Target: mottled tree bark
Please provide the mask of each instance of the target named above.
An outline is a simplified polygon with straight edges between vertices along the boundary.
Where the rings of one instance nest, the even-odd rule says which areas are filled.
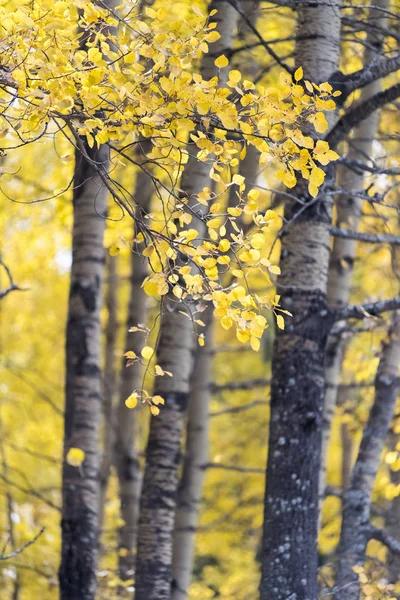
[[[117,316],[117,310],[118,306],[117,301],[118,277],[116,268],[117,262],[115,257],[107,256],[107,273],[108,277],[106,298],[105,301],[108,315],[105,336],[105,351],[103,383],[103,448],[100,479],[99,524],[99,530],[101,531],[103,525],[106,499],[107,489],[113,458],[113,447],[115,432],[113,401],[116,389],[116,371],[115,358],[117,326],[118,321]]]
[[[73,198],[74,218],[72,241],[73,253],[66,336],[66,397],[64,435],[62,539],[62,560],[59,574],[61,600],[93,600],[95,596],[98,541],[99,479],[100,458],[99,453],[99,433],[101,414],[101,344],[100,310],[102,303],[102,288],[104,265],[104,255],[103,240],[106,210],[106,189],[91,164],[78,153],[76,161]],[[80,448],[86,455],[81,467],[72,466],[65,461],[69,448]],[[91,160],[101,163],[104,168],[108,161],[108,148],[93,149],[85,148]]]
[[[271,409],[262,552],[261,600],[315,600],[317,596],[318,477],[321,453],[322,410],[325,387],[324,368],[324,354],[330,325],[327,307],[327,285],[330,249],[331,208],[322,191],[319,202],[313,204],[296,217],[299,206],[287,203],[285,209],[285,218],[291,223],[283,231],[281,253],[281,275],[277,281],[282,306],[293,314],[293,318],[287,319],[285,331],[277,331],[272,366]],[[298,32],[309,38],[296,43],[296,66],[302,66],[305,78],[315,82],[326,81],[337,70],[340,48],[340,2],[321,2],[298,2]],[[310,201],[305,181],[300,180],[293,193],[304,202]]]
[[[398,380],[398,374],[400,362],[400,313],[396,313],[389,335],[389,339],[383,346],[382,354],[375,381],[375,399],[363,435],[357,459],[352,474],[350,484],[344,496],[342,529],[338,553],[338,566],[334,597],[341,600],[359,600],[360,594],[358,574],[353,571],[352,567],[364,563],[366,548],[371,535],[370,513],[371,509],[371,497],[388,429],[394,412],[399,385]]]
[[[137,361],[131,367],[126,367],[126,359],[123,358],[121,368],[119,398],[117,417],[115,447],[115,459],[119,485],[120,505],[120,514],[124,524],[120,527],[118,537],[119,559],[119,574],[122,581],[132,578],[134,570],[141,477],[136,445],[136,433],[137,411],[141,409],[129,410],[124,402],[135,389],[141,389],[143,372],[141,363]],[[148,273],[147,260],[139,255],[135,242],[132,249],[129,300],[124,348],[124,352],[132,350],[140,357],[140,351],[143,346],[143,333],[137,332],[129,332],[129,327],[147,323],[148,298],[141,286]],[[149,212],[151,199],[153,191],[153,183],[151,177],[143,171],[138,172],[135,190],[135,197],[139,205],[137,212],[142,211],[142,217]],[[143,148],[144,154],[148,149],[148,144],[144,143]]]
[[[323,501],[325,488],[327,455],[330,437],[331,426],[337,399],[337,392],[340,381],[341,368],[345,347],[345,340],[337,337],[330,337],[328,343],[325,372],[327,387],[324,404],[322,454],[320,476],[320,506]],[[349,302],[357,244],[355,240],[335,237],[330,261],[328,281],[328,306],[333,309],[344,306]],[[376,112],[363,122],[355,129],[353,137],[350,141],[349,151],[347,156],[349,160],[357,160],[367,164],[373,151],[373,141],[376,137],[379,121],[379,112]],[[339,196],[336,204],[337,212],[337,227],[357,231],[360,223],[363,200],[353,194],[344,193]],[[345,190],[360,191],[364,189],[365,177],[363,173],[353,171],[341,165],[338,170],[338,184],[340,188]],[[364,66],[368,66],[382,50],[383,37],[379,29],[373,29],[368,31],[364,56]],[[378,79],[362,89],[360,99],[361,103],[370,98],[380,91],[382,81]],[[377,9],[370,9],[369,21],[378,27],[385,24],[385,13]],[[378,0],[377,7],[384,8],[387,4],[387,0]]]
[[[156,378],[155,393],[165,398],[165,405],[157,418],[152,418],[146,455],[146,462],[141,499],[137,553],[136,580],[136,600],[169,600],[171,596],[173,537],[179,467],[181,455],[181,441],[188,400],[189,384],[196,341],[191,319],[179,313],[185,306],[177,302],[175,297],[165,296],[160,335],[157,353],[157,362],[163,369],[173,373],[173,377],[160,377]],[[237,23],[237,10],[227,1],[213,0],[209,7],[210,11],[216,8],[218,12],[213,18],[222,37],[213,45],[213,56],[205,55],[201,69],[202,78],[209,79],[218,74],[214,61],[216,55],[222,54],[225,47],[231,47]],[[182,177],[181,188],[191,204],[191,198],[209,184],[210,165],[191,156]],[[204,229],[203,219],[194,217],[191,226],[197,229],[201,235]]]

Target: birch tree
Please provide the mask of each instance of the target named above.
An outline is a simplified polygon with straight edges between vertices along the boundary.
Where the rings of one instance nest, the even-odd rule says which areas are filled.
[[[382,355],[377,372],[375,382],[375,398],[363,436],[349,486],[345,492],[343,510],[343,517],[340,541],[338,553],[338,565],[335,592],[335,598],[342,600],[356,600],[360,597],[359,580],[357,569],[364,562],[367,545],[370,539],[376,535],[371,525],[370,519],[371,511],[371,496],[380,462],[381,455],[395,407],[399,385],[398,375],[400,362],[400,316],[397,311],[393,319],[393,323],[390,329],[388,339],[383,346]]]
[[[332,420],[336,404],[337,391],[340,380],[341,366],[345,348],[345,340],[331,335],[328,341],[325,378],[327,386],[323,415],[322,451],[320,481],[320,504],[324,497],[326,474],[326,463]],[[350,297],[357,241],[353,239],[335,237],[330,260],[328,279],[328,306],[333,309],[347,305]],[[355,171],[345,165],[338,167],[338,186],[340,190],[350,190],[339,195],[336,205],[337,212],[336,223],[337,227],[357,232],[360,224],[363,201],[362,196],[366,177],[363,171]],[[362,164],[367,164],[373,153],[373,144],[377,134],[380,116],[379,112],[375,112],[355,129],[352,137],[349,141],[348,161],[358,161]],[[388,3],[382,0],[369,13],[369,22],[375,26],[367,32],[363,62],[366,69],[381,55],[386,21],[385,9]],[[381,91],[381,80],[378,79],[361,90],[360,101],[366,101]]]
[[[277,332],[272,365],[271,408],[262,552],[261,598],[279,600],[317,598],[318,475],[321,455],[322,410],[324,393],[324,356],[329,326],[327,315],[327,281],[328,277],[331,215],[330,204],[322,190],[318,203],[311,202],[304,184],[299,183],[292,194],[304,203],[302,211],[296,202],[285,204],[285,224],[281,238],[281,274],[277,281],[282,307],[291,312],[293,317],[285,330]],[[305,77],[317,82],[327,81],[337,70],[340,51],[340,2],[316,2],[313,6],[299,1],[297,5],[297,32],[307,38],[296,41],[296,66],[302,66]]]
[[[115,456],[119,487],[121,519],[125,522],[119,529],[119,573],[122,580],[132,579],[134,568],[141,479],[137,449],[137,416],[135,411],[127,411],[125,402],[133,390],[141,389],[142,385],[143,370],[140,363],[130,361],[129,356],[132,351],[139,356],[142,345],[143,331],[139,330],[147,321],[148,299],[142,287],[144,281],[148,273],[148,264],[137,250],[135,241],[132,248],[129,299],[124,350],[124,357],[121,367],[115,443]],[[150,210],[150,204],[153,191],[153,183],[150,175],[141,170],[138,175],[135,190],[135,195],[138,199],[137,212],[143,214],[138,219],[145,216]],[[133,239],[139,234],[135,229]],[[137,331],[131,331],[132,326]]]
[[[172,297],[167,297],[163,310],[157,354],[157,361],[163,370],[172,372],[173,378],[156,378],[155,393],[165,399],[165,408],[162,419],[151,421],[141,499],[137,553],[136,590],[136,600],[159,600],[171,598],[172,575],[173,535],[178,481],[177,474],[180,461],[181,441],[188,399],[193,353],[196,341],[193,331],[193,326],[189,314],[181,314],[182,310]],[[213,49],[216,55],[232,45],[238,14],[229,2],[222,2],[217,1],[210,4],[210,12],[217,7],[219,11],[215,16],[220,37]],[[202,190],[209,182],[209,165],[205,162],[199,162],[193,155],[189,160],[182,177],[181,188],[189,199]],[[218,73],[212,56],[205,56],[202,65],[202,77],[209,79]],[[199,216],[193,224],[200,234],[204,229],[203,221],[204,211],[200,206]]]
[[[107,203],[107,192],[91,164],[78,154],[76,158],[74,185],[74,222],[72,238],[72,249],[73,253],[66,340],[66,398],[64,440],[62,538],[62,560],[60,568],[60,597],[64,600],[93,600],[95,596],[98,537],[99,490],[99,473],[100,467],[99,442],[101,415],[101,336],[100,313],[102,302],[102,287],[104,267],[104,254],[103,241]],[[101,148],[95,151],[87,150],[92,161],[106,165],[108,160],[108,148]]]

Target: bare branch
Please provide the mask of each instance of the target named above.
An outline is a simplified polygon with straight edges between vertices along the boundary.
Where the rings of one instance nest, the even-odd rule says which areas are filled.
[[[9,287],[3,290],[0,290],[0,299],[1,299],[7,296],[10,292],[15,291],[27,291],[25,290],[14,283],[12,275],[10,270],[4,262],[0,258],[0,266],[3,267],[7,275],[9,282]]]
[[[361,305],[350,305],[344,308],[332,311],[333,319],[335,321],[343,320],[352,318],[361,319],[368,317],[378,317],[383,313],[398,309],[400,308],[400,296],[375,302],[371,302]]]
[[[0,560],[7,560],[13,558],[18,555],[20,554],[30,546],[34,544],[40,536],[44,533],[45,529],[45,527],[43,527],[32,539],[27,542],[21,547],[8,554],[0,554]]]
[[[234,465],[228,465],[220,463],[207,463],[202,467],[205,469],[211,469],[209,468],[219,469],[238,472],[242,473],[265,474],[265,469],[257,468],[242,467]]]
[[[254,25],[251,20],[242,9],[239,2],[236,0],[227,0],[241,16],[246,23],[249,28],[256,36],[269,55],[276,61],[278,65],[291,75],[293,75],[294,70],[287,65],[276,53],[264,39],[260,33]]]
[[[345,77],[344,83],[345,87],[344,95],[346,97],[356,90],[364,87],[375,81],[388,75],[400,69],[400,54],[377,61],[373,61],[370,65],[360,70]]]
[[[331,227],[331,233],[334,237],[338,237],[347,239],[351,239],[367,243],[373,243],[388,244],[396,246],[400,244],[400,236],[381,234],[375,234],[363,233],[355,231],[351,231],[335,227]]]
[[[241,381],[233,381],[222,384],[211,384],[211,391],[214,393],[231,390],[231,391],[246,390],[252,389],[252,388],[269,386],[271,383],[271,379],[256,379]]]
[[[267,400],[256,400],[240,406],[230,407],[222,410],[210,413],[209,414],[210,417],[215,417],[227,414],[232,414],[237,413],[248,410],[254,407],[267,404]]]

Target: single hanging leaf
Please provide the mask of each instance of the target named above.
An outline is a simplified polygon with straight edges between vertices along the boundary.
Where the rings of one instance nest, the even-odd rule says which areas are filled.
[[[82,449],[74,447],[73,447],[69,449],[69,450],[66,457],[66,462],[70,465],[74,467],[80,467],[82,464],[85,458],[85,453]]]

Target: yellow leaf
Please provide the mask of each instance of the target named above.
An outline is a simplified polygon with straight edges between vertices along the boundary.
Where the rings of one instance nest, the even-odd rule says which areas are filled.
[[[200,347],[203,347],[205,343],[205,341],[204,334],[202,334],[198,336],[198,343]]]
[[[74,447],[73,447],[69,449],[69,450],[66,457],[66,462],[70,465],[74,467],[80,467],[82,464],[85,458],[85,453],[82,449]]]
[[[118,255],[120,251],[120,247],[118,245],[114,245],[110,247],[109,252],[110,256],[114,256]]]
[[[319,133],[325,133],[328,128],[328,123],[323,113],[319,112],[315,114],[314,124],[315,130]]]
[[[232,327],[233,323],[232,319],[230,317],[226,316],[224,316],[223,318],[222,316],[221,323],[222,327],[226,330],[228,330]]]
[[[156,395],[152,397],[152,402],[157,405],[159,404],[164,405],[165,403],[165,402],[164,398],[158,395]]]
[[[125,404],[127,408],[132,409],[136,407],[137,406],[138,398],[138,394],[135,392],[134,392],[126,399]]]
[[[182,288],[180,286],[176,285],[173,289],[172,291],[175,296],[179,299],[181,299],[183,292]]]
[[[129,351],[125,353],[124,352],[124,356],[129,359],[133,359],[137,358],[137,356],[134,351]]]
[[[147,281],[143,286],[143,288],[146,294],[151,297],[155,297],[155,296],[159,295],[159,288],[158,284],[153,281]]]
[[[102,55],[98,49],[96,48],[90,48],[88,51],[88,58],[91,62],[96,63],[100,62],[102,59]]]
[[[160,410],[157,406],[153,405],[151,405],[150,408],[151,412],[154,416],[158,416],[160,412]]]
[[[294,76],[294,78],[296,82],[300,81],[303,77],[303,71],[302,67],[300,67],[295,71]]]
[[[260,348],[260,340],[254,336],[251,336],[250,341],[251,348],[255,351],[258,352]]]
[[[236,335],[238,340],[242,343],[247,343],[250,337],[250,333],[248,330],[242,331],[244,330],[238,330]]]
[[[236,70],[231,70],[229,73],[229,81],[235,84],[239,83],[241,80],[241,75],[240,71]]]
[[[149,347],[150,346],[145,346],[141,351],[141,355],[144,359],[149,360],[150,360],[153,355],[154,351],[153,348]]]
[[[276,319],[277,325],[279,328],[279,329],[284,330],[285,326],[284,319],[282,315],[276,315]]]
[[[217,68],[222,68],[226,67],[229,63],[229,62],[226,56],[224,55],[220,55],[214,62],[215,66],[219,67]]]
[[[268,267],[269,271],[273,274],[279,275],[281,272],[281,270],[279,266],[275,265],[272,265]]]
[[[221,35],[216,31],[213,31],[208,34],[207,34],[206,38],[205,38],[207,42],[211,43],[215,42],[220,39]]]
[[[247,196],[250,201],[256,201],[258,198],[260,194],[259,190],[255,189],[251,189],[248,193]]]
[[[219,246],[218,247],[221,252],[227,252],[230,248],[231,245],[229,240],[225,239],[223,239],[219,242]]]

